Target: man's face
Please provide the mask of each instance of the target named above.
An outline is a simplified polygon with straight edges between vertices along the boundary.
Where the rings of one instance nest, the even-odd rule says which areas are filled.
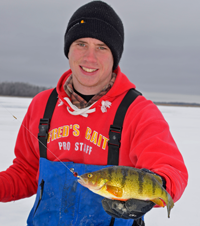
[[[68,56],[69,60],[69,64],[72,71],[72,76],[74,88],[79,92],[86,95],[90,95],[95,94],[101,91],[104,86],[109,83],[112,75],[113,61],[113,57],[111,51],[106,44],[99,40],[92,38],[82,38],[73,42],[70,47]]]

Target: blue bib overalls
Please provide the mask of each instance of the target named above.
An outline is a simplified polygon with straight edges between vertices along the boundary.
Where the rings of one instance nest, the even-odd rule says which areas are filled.
[[[38,187],[36,199],[34,206],[31,211],[29,217],[27,221],[28,226],[55,226],[59,225],[68,226],[109,226],[111,222],[111,216],[106,213],[103,208],[101,203],[102,197],[92,192],[88,189],[84,187],[77,182],[77,178],[60,162],[52,162],[44,158],[40,158],[40,171]],[[76,172],[81,175],[85,173],[95,171],[109,166],[100,166],[94,165],[78,164],[69,162],[65,164],[70,168],[74,168]],[[114,226],[127,226],[133,224],[133,220],[127,220],[115,218]]]
[[[35,203],[29,215],[27,222],[27,226],[59,226],[63,225],[70,226],[122,226],[132,226],[134,221],[131,219],[127,220],[119,218],[113,218],[104,211],[101,203],[102,197],[92,192],[78,183],[76,177],[70,172],[69,168],[74,168],[76,172],[80,175],[107,167],[111,165],[118,165],[119,151],[119,145],[121,133],[117,129],[121,129],[117,122],[122,125],[124,116],[128,107],[122,112],[120,110],[120,120],[116,120],[117,116],[116,116],[113,125],[111,127],[109,135],[110,141],[109,139],[110,144],[108,158],[108,165],[104,166],[100,165],[91,165],[68,162],[54,162],[47,160],[47,152],[46,148],[47,136],[50,121],[57,99],[56,91],[55,88],[48,100],[43,120],[41,118],[39,129],[40,153],[39,174],[38,188]],[[137,93],[132,100],[128,97],[129,105],[138,95]]]

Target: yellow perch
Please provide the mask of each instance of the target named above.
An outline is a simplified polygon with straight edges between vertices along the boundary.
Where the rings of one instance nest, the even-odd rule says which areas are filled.
[[[132,198],[142,200],[150,200],[156,204],[160,206],[164,207],[166,203],[168,213],[168,217],[170,217],[170,211],[173,207],[174,203],[171,197],[166,190],[162,187],[162,180],[159,176],[148,173],[136,168],[121,166],[113,166],[109,167],[93,172],[84,174],[77,177],[79,178],[78,182],[85,187],[86,187],[93,192],[106,198],[118,200],[125,201]]]

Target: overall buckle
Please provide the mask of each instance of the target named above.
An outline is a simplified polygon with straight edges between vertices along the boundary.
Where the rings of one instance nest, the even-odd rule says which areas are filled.
[[[110,128],[109,134],[109,138],[108,145],[114,145],[120,147],[121,135],[122,128],[114,125],[111,125]]]
[[[47,138],[48,136],[48,132],[50,124],[50,119],[48,118],[42,118],[44,119],[40,119],[39,129],[38,138],[40,137],[44,137]]]

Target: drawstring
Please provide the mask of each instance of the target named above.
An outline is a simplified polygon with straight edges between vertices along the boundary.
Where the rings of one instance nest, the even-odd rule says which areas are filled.
[[[102,101],[101,104],[102,104],[101,109],[102,113],[103,113],[107,112],[107,108],[110,108],[111,104],[111,102],[107,101]]]
[[[73,115],[82,115],[84,117],[88,117],[88,114],[91,113],[92,113],[96,111],[96,108],[90,109],[96,102],[95,102],[91,105],[85,108],[80,109],[71,103],[70,99],[66,97],[64,98],[65,100],[70,106],[74,111],[70,111],[70,109],[71,108],[67,107],[68,112]]]

